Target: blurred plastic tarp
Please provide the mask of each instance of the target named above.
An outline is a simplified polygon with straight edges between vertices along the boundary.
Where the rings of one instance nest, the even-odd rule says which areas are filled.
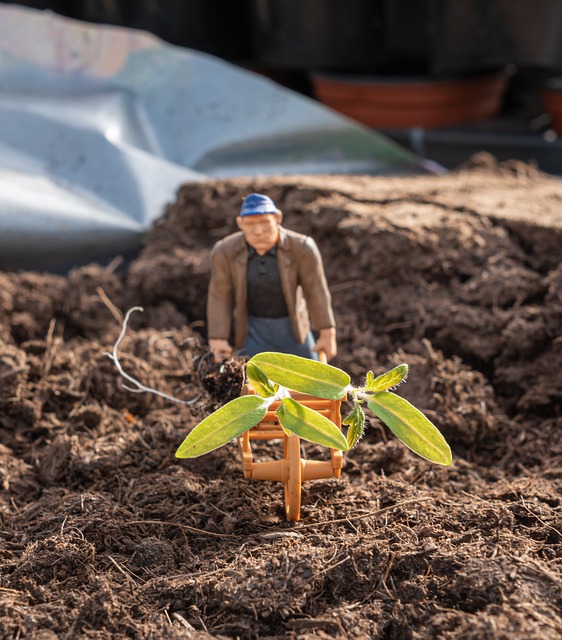
[[[0,5],[0,268],[61,268],[136,250],[144,232],[174,198],[180,184],[209,177],[289,173],[337,173],[398,174],[426,172],[423,161],[392,142],[308,99],[268,80],[209,55],[169,45],[145,32],[88,24],[44,12],[11,5]]]

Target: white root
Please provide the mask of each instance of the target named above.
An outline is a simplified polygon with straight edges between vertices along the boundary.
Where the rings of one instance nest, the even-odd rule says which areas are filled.
[[[112,353],[104,352],[104,354],[113,361],[120,375],[134,385],[134,388],[122,383],[122,388],[134,393],[150,393],[164,398],[173,402],[186,405],[190,405],[194,403],[199,399],[200,395],[188,401],[182,400],[150,387],[144,385],[124,371],[118,357],[118,350],[121,343],[125,336],[130,315],[136,311],[143,311],[143,307],[135,306],[128,310],[123,320],[123,324],[121,332],[113,347]]]

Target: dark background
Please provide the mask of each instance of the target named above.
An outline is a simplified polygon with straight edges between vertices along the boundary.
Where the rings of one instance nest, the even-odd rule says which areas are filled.
[[[311,75],[321,71],[348,77],[365,76],[397,80],[415,77],[429,81],[464,78],[504,70],[509,80],[498,113],[493,118],[428,129],[417,127],[377,128],[405,146],[448,167],[456,166],[478,151],[489,151],[500,160],[515,159],[534,161],[545,171],[562,176],[562,123],[557,125],[555,115],[545,107],[544,91],[557,91],[562,70],[562,3],[558,0],[349,0],[239,0],[92,0],[74,1],[8,2],[53,11],[66,16],[95,23],[111,24],[147,30],[170,43],[210,53],[265,75],[286,86],[315,98]]]

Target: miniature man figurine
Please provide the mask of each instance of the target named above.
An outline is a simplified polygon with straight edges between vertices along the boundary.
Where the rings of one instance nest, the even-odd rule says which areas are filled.
[[[240,231],[221,240],[214,246],[211,256],[211,277],[208,294],[207,313],[209,347],[218,360],[232,354],[229,335],[234,320],[234,345],[240,355],[252,356],[259,352],[276,351],[316,359],[320,350],[324,351],[329,361],[337,353],[335,321],[321,257],[315,242],[310,237],[282,228],[282,213],[268,196],[253,193],[245,198],[236,221]],[[320,334],[315,342],[309,325]]]

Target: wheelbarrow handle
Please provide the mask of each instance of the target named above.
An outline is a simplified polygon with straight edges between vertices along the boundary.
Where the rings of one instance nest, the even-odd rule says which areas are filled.
[[[327,363],[327,361],[326,352],[322,349],[318,351],[318,355],[319,361],[323,363]]]

